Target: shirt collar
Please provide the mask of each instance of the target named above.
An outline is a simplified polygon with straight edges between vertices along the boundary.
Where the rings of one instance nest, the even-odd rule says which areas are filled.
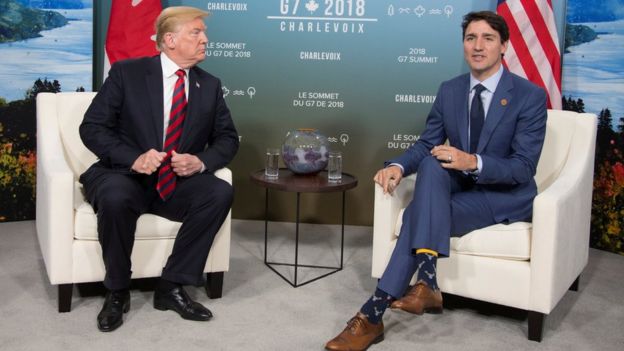
[[[503,73],[503,65],[501,64],[498,71],[494,74],[488,78],[481,82],[475,78],[471,73],[470,76],[470,91],[472,91],[477,84],[483,85],[489,92],[494,93]]]
[[[168,78],[174,76],[176,71],[180,69],[182,69],[163,52],[161,52],[160,56],[163,75],[163,77]],[[185,69],[183,70],[185,71],[187,78],[189,73],[189,69]]]

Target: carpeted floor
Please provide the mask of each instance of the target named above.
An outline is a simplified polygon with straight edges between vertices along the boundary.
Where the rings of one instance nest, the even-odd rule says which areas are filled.
[[[223,298],[209,301],[202,288],[188,288],[189,293],[213,311],[215,318],[208,322],[184,321],[171,311],[163,312],[152,308],[152,291],[138,289],[132,290],[132,307],[120,329],[109,334],[97,331],[95,319],[104,299],[87,288],[85,297],[75,290],[71,313],[57,313],[56,287],[49,285],[36,237],[34,221],[0,223],[0,350],[241,350],[322,350],[324,343],[338,333],[373,291],[377,280],[370,278],[372,227],[347,226],[344,270],[299,288],[293,288],[263,264],[263,222],[234,220],[230,270],[225,276]],[[582,275],[579,291],[567,293],[546,321],[543,341],[538,343],[527,340],[526,312],[453,297],[446,297],[444,314],[418,317],[390,310],[385,316],[386,340],[369,350],[624,350],[624,257],[591,248],[589,264]],[[300,262],[332,265],[339,264],[339,226],[304,225],[301,230]],[[277,234],[270,238],[269,258],[285,260],[294,258],[293,237],[291,224],[271,223],[270,231]],[[301,270],[297,279],[304,280],[316,277],[317,271]],[[283,267],[284,274],[292,277],[292,272]]]

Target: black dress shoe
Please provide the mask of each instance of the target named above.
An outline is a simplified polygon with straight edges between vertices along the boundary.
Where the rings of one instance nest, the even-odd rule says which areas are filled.
[[[130,294],[128,289],[124,290],[108,291],[106,295],[104,304],[101,311],[99,313],[97,319],[98,329],[103,332],[109,332],[114,330],[123,324],[123,313],[127,313],[130,308]]]
[[[161,310],[172,310],[178,313],[182,318],[190,320],[201,321],[206,321],[212,318],[212,312],[199,303],[192,300],[181,286],[179,286],[167,291],[163,291],[157,288],[154,294],[154,308]]]

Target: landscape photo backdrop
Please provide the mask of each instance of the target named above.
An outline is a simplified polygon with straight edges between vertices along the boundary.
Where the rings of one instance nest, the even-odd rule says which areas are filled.
[[[2,60],[0,67],[0,222],[33,219],[35,214],[36,148],[36,130],[35,97],[40,92],[51,92],[91,90],[92,84],[93,8],[91,0],[0,0],[0,56]]]
[[[622,154],[624,145],[624,59],[624,0],[568,0],[567,26],[563,59],[563,109],[594,113],[599,116],[594,177],[594,188],[592,208],[591,239],[590,246],[622,254],[624,254],[624,159]]]

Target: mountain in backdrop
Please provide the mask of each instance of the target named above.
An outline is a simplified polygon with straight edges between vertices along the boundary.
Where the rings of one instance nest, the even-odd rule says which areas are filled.
[[[604,22],[624,19],[624,0],[568,0],[567,7],[567,22],[571,23],[594,22]]]
[[[91,1],[75,0],[16,0],[21,4],[28,7],[43,9],[82,9],[86,7],[91,7]]]
[[[566,27],[566,31],[564,45],[565,52],[567,53],[570,46],[578,45],[589,42],[597,38],[597,33],[587,25],[568,24]]]
[[[18,41],[41,36],[39,33],[44,30],[48,30],[66,25],[68,21],[64,16],[57,12],[53,11],[48,11],[26,7],[16,0],[0,0],[0,43]]]

